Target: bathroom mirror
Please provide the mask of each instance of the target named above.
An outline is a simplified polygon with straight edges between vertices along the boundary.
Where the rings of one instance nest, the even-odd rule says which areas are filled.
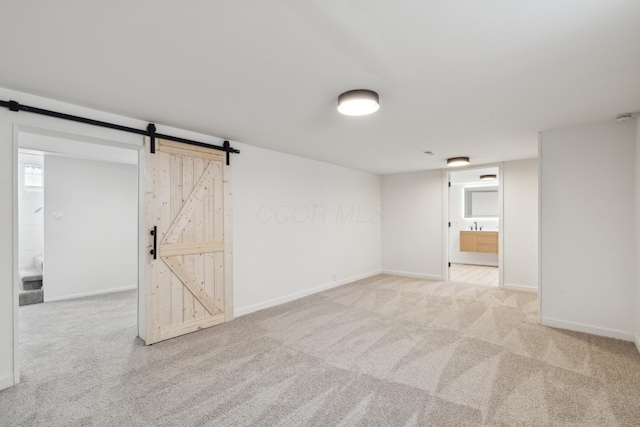
[[[495,218],[499,217],[499,209],[498,186],[488,186],[486,187],[466,187],[464,200],[465,204],[464,210],[465,214],[465,218]]]

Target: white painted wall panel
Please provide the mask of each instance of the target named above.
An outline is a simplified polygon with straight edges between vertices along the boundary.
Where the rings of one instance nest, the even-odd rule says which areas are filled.
[[[382,244],[382,270],[390,273],[432,278],[442,278],[443,230],[443,180],[442,171],[438,170],[384,176],[382,185],[383,203]]]
[[[54,156],[45,156],[46,187],[44,208],[45,222],[45,243],[44,296],[45,302],[137,287],[138,186],[136,165]],[[63,214],[61,221],[55,218],[55,214]]]
[[[235,309],[238,314],[243,314],[323,289],[380,272],[381,230],[381,178],[376,175],[237,143],[243,153],[233,158],[234,275]]]
[[[618,123],[612,121],[545,132],[541,133],[541,216],[540,220],[541,232],[541,320],[545,324],[631,340],[633,336],[635,303],[635,235],[634,231],[635,125],[633,121]]]
[[[510,286],[537,290],[538,286],[538,159],[528,159],[526,160],[505,162],[502,167],[504,191],[504,217],[501,223],[504,245],[503,275],[505,286]]]

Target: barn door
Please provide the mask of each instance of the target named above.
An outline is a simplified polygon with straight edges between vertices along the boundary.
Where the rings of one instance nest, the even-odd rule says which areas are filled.
[[[146,289],[146,345],[233,320],[232,276],[230,167],[226,165],[224,153],[211,149],[163,140],[156,140],[156,153],[150,153],[148,138],[146,142],[147,202],[147,226],[149,237]]]

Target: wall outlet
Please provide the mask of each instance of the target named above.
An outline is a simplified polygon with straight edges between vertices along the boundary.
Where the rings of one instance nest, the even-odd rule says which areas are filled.
[[[53,217],[54,221],[63,221],[64,219],[64,212],[53,212]]]
[[[337,276],[336,273],[333,273],[332,278],[333,281],[336,281],[337,280]]]

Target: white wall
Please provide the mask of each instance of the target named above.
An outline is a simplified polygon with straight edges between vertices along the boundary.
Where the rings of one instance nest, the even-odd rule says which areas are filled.
[[[137,288],[138,218],[138,200],[137,165],[46,155],[45,160],[46,187],[44,208],[45,218],[45,276],[44,302],[129,289]],[[63,214],[63,219],[55,219],[56,214]]]
[[[380,271],[380,177],[364,173],[236,143],[231,143],[242,150],[241,154],[232,156],[233,177],[234,279],[235,303],[239,314],[277,303]],[[17,160],[17,150],[12,150],[15,127],[37,133],[42,129],[74,134],[97,141],[115,141],[122,145],[137,148],[143,144],[142,136],[20,112],[11,112],[3,108],[0,112],[0,230],[0,389],[13,385],[18,378],[18,349],[13,336],[17,329],[17,296],[15,284],[19,258],[14,259],[13,228],[14,213],[17,221],[17,205],[13,200],[14,175],[13,162]],[[25,104],[143,129],[147,126],[145,122],[0,88],[0,100],[12,99]],[[297,209],[295,219],[281,223],[283,216],[267,220],[267,210],[263,206],[301,206],[315,204],[327,207],[325,223],[297,223],[302,217],[304,208]],[[222,139],[156,124],[158,132],[221,145]]]
[[[535,291],[538,287],[538,159],[528,159],[526,160],[506,162],[502,166],[504,199],[504,216],[501,226],[503,237],[503,266],[504,288],[530,290]]]
[[[34,267],[34,257],[43,254],[44,242],[44,215],[43,217],[44,196],[43,189],[34,188],[25,190],[24,181],[24,165],[27,164],[43,166],[44,160],[43,155],[25,154],[19,154],[18,185],[19,223],[19,269],[23,268]]]
[[[636,294],[635,309],[636,313],[635,336],[635,343],[638,350],[640,351],[640,195],[638,194],[640,191],[640,117],[636,117],[636,140],[635,147],[636,151],[635,164],[635,187],[634,191],[635,195],[635,228],[636,250]]]
[[[236,315],[240,315],[380,272],[381,228],[381,178],[375,175],[242,144],[236,144],[243,152],[233,160],[234,272],[234,294]]]
[[[473,219],[464,217],[464,206],[465,188],[469,185],[462,183],[453,183],[449,189],[449,220],[451,224],[449,231],[450,262],[455,263],[494,266],[498,266],[498,254],[463,252],[460,251],[460,231],[467,230],[477,222],[478,227],[482,227],[485,230],[498,231],[499,222],[499,218],[483,218]],[[492,185],[497,186],[499,182],[495,181]],[[477,184],[472,187],[478,187]]]
[[[587,125],[545,132],[540,136],[541,253],[540,312],[542,324],[631,340],[633,336],[635,303],[635,242],[634,223],[635,195],[634,191],[635,169],[635,125],[633,121],[619,123],[611,122]]]
[[[442,279],[443,253],[443,180],[442,171],[436,170],[383,176],[382,181],[382,198],[383,210],[382,233],[382,268],[385,273],[437,279]]]

